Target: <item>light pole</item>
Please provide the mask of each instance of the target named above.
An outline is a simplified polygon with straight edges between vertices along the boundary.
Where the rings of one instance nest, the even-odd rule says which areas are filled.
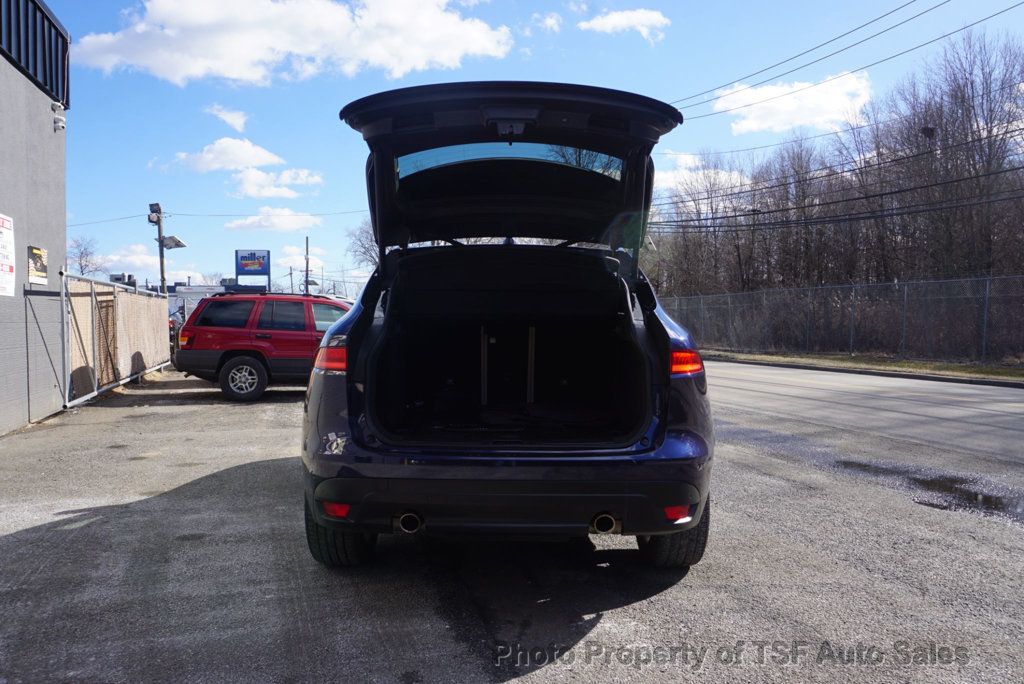
[[[160,294],[167,294],[166,285],[165,269],[164,246],[162,219],[162,210],[159,203],[151,203],[149,206],[149,214],[147,219],[150,224],[156,225],[158,234],[157,238],[159,254],[160,278]]]
[[[160,294],[167,294],[165,270],[165,250],[171,249],[182,248],[188,246],[184,242],[175,236],[164,236],[162,222],[163,216],[161,207],[159,203],[151,203],[149,207],[150,212],[147,219],[150,224],[156,225],[157,229],[157,238],[155,238],[158,243],[160,274]]]

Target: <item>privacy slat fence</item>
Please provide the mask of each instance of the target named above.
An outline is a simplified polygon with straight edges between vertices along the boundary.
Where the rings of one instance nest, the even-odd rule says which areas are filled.
[[[78,276],[64,275],[62,293],[65,320],[63,340],[66,385],[65,390],[65,406],[69,407],[90,399],[105,391],[168,363],[170,354],[168,334],[166,296]]]
[[[880,353],[918,359],[996,361],[1013,358],[1024,362],[1024,276],[999,277],[881,284],[860,284],[788,289],[661,299],[666,311],[692,333],[702,348],[755,352],[823,352]]]

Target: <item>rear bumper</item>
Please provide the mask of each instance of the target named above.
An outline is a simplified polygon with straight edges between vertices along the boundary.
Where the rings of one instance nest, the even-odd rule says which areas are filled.
[[[422,532],[428,534],[487,533],[581,536],[587,534],[596,515],[608,512],[619,524],[619,533],[633,535],[663,534],[688,529],[698,523],[707,499],[707,492],[688,482],[648,480],[477,480],[457,479],[319,478],[307,473],[306,496],[314,515],[321,524],[333,527],[371,532],[393,532],[398,517],[407,512],[417,513],[423,521]],[[690,521],[675,523],[665,520],[665,506],[694,505]],[[323,514],[323,501],[350,504],[347,519],[334,519]]]
[[[179,371],[193,374],[199,376],[209,375],[216,376],[220,359],[223,352],[216,350],[187,350],[178,348],[175,352],[173,360],[174,367]]]

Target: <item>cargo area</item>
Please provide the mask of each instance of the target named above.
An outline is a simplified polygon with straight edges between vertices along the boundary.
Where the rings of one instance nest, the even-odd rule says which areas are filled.
[[[619,260],[583,250],[497,246],[445,248],[403,260],[388,299],[386,323],[371,360],[374,393],[369,398],[373,422],[392,441],[423,444],[550,445],[625,444],[636,438],[648,421],[648,373],[645,353],[639,348],[626,285],[619,276]],[[474,259],[461,259],[459,269],[449,268],[453,251],[473,249]]]

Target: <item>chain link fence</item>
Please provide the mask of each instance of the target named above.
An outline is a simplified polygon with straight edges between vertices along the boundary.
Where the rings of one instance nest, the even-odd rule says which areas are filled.
[[[917,359],[999,361],[1009,358],[1024,360],[1024,276],[998,277],[882,284],[861,284],[788,289],[661,299],[663,306],[673,318],[687,328],[703,348],[753,352],[822,352],[879,353]]]
[[[87,400],[102,392],[164,365],[169,361],[170,351],[168,331],[166,296],[79,276],[65,275],[63,279],[62,297],[64,301],[65,323],[63,331],[65,374],[66,379],[65,406],[71,406]]]

